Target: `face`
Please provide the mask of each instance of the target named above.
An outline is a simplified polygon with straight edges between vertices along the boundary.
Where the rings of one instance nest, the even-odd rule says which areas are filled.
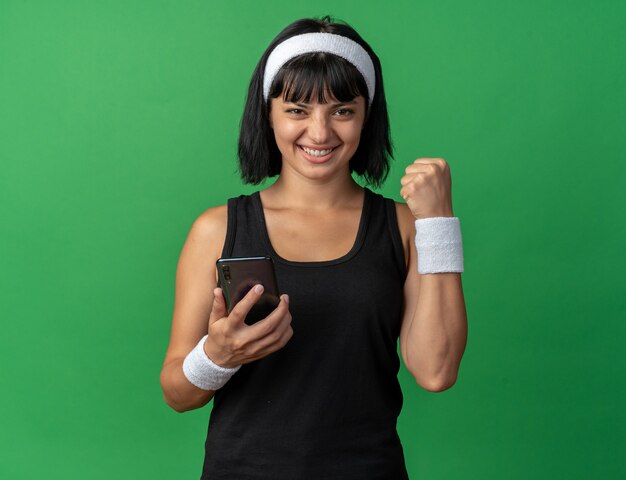
[[[349,161],[357,150],[365,118],[365,97],[359,96],[349,102],[339,102],[332,98],[326,103],[313,102],[309,103],[294,103],[286,102],[280,97],[271,100],[270,124],[274,132],[277,145],[282,155],[282,167],[281,174],[294,173],[313,179],[322,179],[335,175],[349,175]]]

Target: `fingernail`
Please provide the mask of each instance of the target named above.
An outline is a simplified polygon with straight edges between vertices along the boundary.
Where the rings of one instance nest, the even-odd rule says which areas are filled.
[[[285,303],[289,304],[289,296],[287,294],[283,294],[282,297],[285,302]]]
[[[258,294],[262,294],[264,290],[264,287],[261,285],[259,284],[254,287],[254,292]]]

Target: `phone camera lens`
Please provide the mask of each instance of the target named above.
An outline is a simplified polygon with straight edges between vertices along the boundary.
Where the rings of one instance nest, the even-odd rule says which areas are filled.
[[[230,281],[231,279],[230,273],[230,269],[228,266],[224,266],[223,269],[224,277],[226,281]]]

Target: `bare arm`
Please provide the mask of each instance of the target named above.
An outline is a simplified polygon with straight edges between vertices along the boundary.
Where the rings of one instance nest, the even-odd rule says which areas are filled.
[[[460,273],[439,273],[420,275],[417,270],[417,254],[414,241],[415,235],[414,217],[406,204],[396,204],[400,229],[404,240],[406,256],[408,260],[408,273],[404,288],[405,305],[400,337],[400,347],[404,363],[419,385],[430,391],[437,392],[448,389],[455,383],[467,340],[467,318]]]
[[[400,193],[407,203],[397,205],[399,225],[405,244],[405,253],[408,260],[408,273],[404,288],[405,308],[400,336],[401,352],[406,366],[420,385],[429,391],[441,391],[451,387],[455,383],[467,340],[467,318],[460,273],[438,273],[418,274],[418,260],[415,244],[415,219],[438,217],[452,217],[452,179],[449,165],[443,158],[417,158],[406,170],[400,181],[402,186]]]
[[[217,288],[215,263],[222,251],[226,234],[227,218],[226,206],[208,210],[195,221],[181,253],[176,276],[176,296],[170,342],[162,370],[160,380],[166,403],[179,413],[202,407],[211,400],[215,392],[201,389],[190,383],[184,374],[182,366],[186,356],[198,343],[200,339],[208,333],[208,337],[204,345],[204,354],[217,365],[230,368],[260,359],[283,347],[293,335],[287,295],[281,295],[280,304],[267,317],[249,326],[245,324],[245,319],[252,306],[261,298],[262,290],[252,289],[228,314],[221,289]]]
[[[215,262],[220,256],[226,234],[227,216],[227,208],[223,206],[210,209],[203,213],[194,223],[182,250],[177,267],[175,303],[170,340],[160,377],[165,402],[175,410],[181,412],[201,407],[210,401],[215,392],[200,389],[189,382],[183,373],[182,364],[186,356],[206,333],[214,297],[213,292],[216,286]]]

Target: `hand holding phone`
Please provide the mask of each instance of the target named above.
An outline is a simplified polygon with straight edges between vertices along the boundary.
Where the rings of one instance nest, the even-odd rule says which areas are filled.
[[[278,296],[277,284],[273,268],[268,269],[267,259],[248,258],[244,259],[218,259],[218,274],[221,286],[215,289],[212,309],[209,320],[208,331],[209,335],[204,346],[205,353],[217,365],[230,368],[262,358],[284,347],[294,333],[291,327],[292,318],[289,309],[289,300],[287,295]],[[264,287],[261,292],[251,287],[261,284]],[[256,307],[265,298],[262,308]],[[242,268],[246,264],[255,268]],[[248,276],[249,281],[243,281]]]
[[[223,290],[228,312],[230,313],[235,305],[242,300],[252,287],[258,284],[263,285],[264,291],[261,297],[247,314],[245,322],[250,325],[268,316],[279,304],[279,292],[272,257],[243,257],[241,258],[221,258],[217,260],[218,284]]]

